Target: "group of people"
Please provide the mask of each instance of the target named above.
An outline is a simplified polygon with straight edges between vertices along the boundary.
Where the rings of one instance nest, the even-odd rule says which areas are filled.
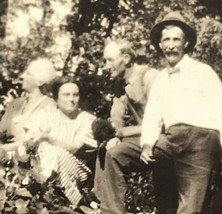
[[[150,37],[152,45],[166,58],[166,67],[161,72],[147,66],[135,63],[136,54],[130,42],[123,39],[112,40],[104,47],[104,58],[113,78],[121,78],[125,81],[125,94],[114,97],[110,114],[110,120],[116,131],[116,136],[107,142],[104,167],[96,160],[95,174],[92,176],[92,170],[82,161],[85,157],[81,157],[79,152],[82,148],[87,149],[96,148],[97,144],[92,135],[92,123],[96,118],[92,114],[81,110],[81,88],[73,77],[56,77],[55,70],[51,62],[45,59],[37,59],[30,64],[23,74],[23,88],[27,93],[26,97],[16,99],[8,106],[0,124],[0,132],[8,137],[8,142],[0,143],[0,148],[9,151],[17,151],[26,158],[26,147],[34,145],[42,168],[41,173],[48,178],[53,170],[58,173],[59,181],[64,190],[65,194],[75,208],[77,207],[82,196],[80,186],[94,175],[94,191],[100,202],[100,214],[122,214],[126,213],[124,201],[127,188],[126,178],[131,172],[153,170],[153,178],[157,210],[158,214],[199,214],[208,213],[207,208],[210,198],[209,190],[219,171],[221,156],[222,106],[222,85],[216,73],[210,66],[191,58],[188,54],[195,46],[197,39],[196,32],[184,19],[179,12],[171,12],[152,28]],[[134,123],[126,126],[126,111],[134,117]],[[52,98],[44,94],[45,88],[51,82]]]
[[[40,58],[32,61],[22,75],[22,88],[27,92],[25,97],[18,98],[12,101],[7,107],[0,124],[0,131],[6,142],[0,143],[0,148],[8,152],[14,152],[20,162],[25,162],[30,158],[27,152],[30,148],[34,148],[41,168],[40,172],[44,180],[50,177],[54,171],[56,172],[61,186],[64,190],[65,195],[71,203],[73,208],[77,207],[82,197],[82,188],[89,187],[88,183],[92,177],[92,173],[89,167],[82,161],[84,157],[82,152],[79,152],[83,146],[86,149],[96,148],[97,144],[92,135],[91,124],[95,120],[95,116],[85,111],[81,111],[80,87],[74,78],[69,76],[56,77],[56,71],[52,63],[47,59]],[[51,83],[52,98],[44,94],[49,87]]]

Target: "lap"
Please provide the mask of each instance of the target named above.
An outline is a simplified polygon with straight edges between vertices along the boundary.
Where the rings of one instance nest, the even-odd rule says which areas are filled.
[[[124,138],[121,143],[109,149],[107,152],[109,154],[113,157],[122,156],[126,156],[135,158],[141,155],[141,149],[139,143],[139,139],[137,138]]]
[[[113,147],[107,151],[106,157],[106,161],[110,161],[114,160],[117,162],[124,168],[129,172],[130,170],[131,172],[138,171],[142,171],[148,169],[149,166],[144,163],[144,162],[140,160],[141,150],[142,152],[139,142],[139,137],[133,137],[131,138],[126,138],[119,144]]]

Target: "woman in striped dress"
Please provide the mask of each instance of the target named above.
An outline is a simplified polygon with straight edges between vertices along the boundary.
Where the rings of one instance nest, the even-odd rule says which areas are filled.
[[[94,149],[97,145],[92,135],[91,125],[95,118],[96,117],[80,109],[80,92],[79,87],[72,77],[64,76],[66,77],[59,77],[53,82],[52,87],[53,97],[57,104],[55,107],[47,107],[42,109],[30,118],[30,120],[23,126],[27,132],[24,143],[26,146],[30,146],[30,144],[37,143],[37,152],[42,170],[40,171],[45,177],[49,177],[53,171],[57,172],[60,184],[63,189],[66,196],[75,208],[77,206],[82,196],[80,188],[91,174],[90,169],[77,158],[76,155],[83,147],[87,146]]]

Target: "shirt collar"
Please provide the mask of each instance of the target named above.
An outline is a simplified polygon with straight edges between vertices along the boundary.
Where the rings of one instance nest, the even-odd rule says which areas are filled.
[[[189,57],[186,53],[181,60],[172,68],[169,66],[167,66],[166,70],[169,69],[176,69],[180,70],[181,73],[182,69],[182,68],[186,66],[188,62],[189,58]]]

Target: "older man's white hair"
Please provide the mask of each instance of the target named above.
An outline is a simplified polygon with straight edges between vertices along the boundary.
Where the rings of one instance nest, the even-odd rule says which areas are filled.
[[[38,85],[41,86],[41,85],[49,83],[57,76],[55,68],[53,64],[49,59],[45,58],[39,58],[33,61],[29,64],[27,69],[30,71],[38,82]]]

